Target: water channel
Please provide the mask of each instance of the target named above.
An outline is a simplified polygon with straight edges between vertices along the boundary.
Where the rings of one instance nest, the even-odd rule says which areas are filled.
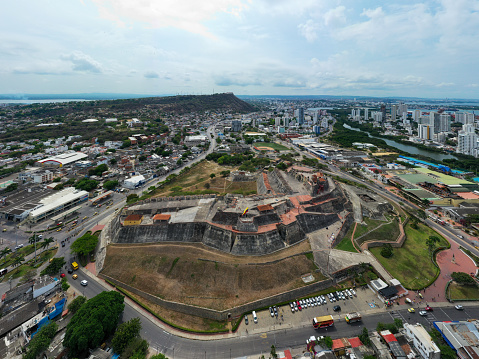
[[[411,145],[400,143],[389,139],[373,136],[366,132],[370,138],[375,138],[380,139],[386,142],[390,146],[391,146],[408,153],[411,155],[421,155],[433,159],[437,161],[441,161],[445,159],[458,159],[455,156],[448,154],[429,151],[423,150]],[[357,128],[352,127],[346,124],[343,124],[344,127],[351,130],[365,132]]]

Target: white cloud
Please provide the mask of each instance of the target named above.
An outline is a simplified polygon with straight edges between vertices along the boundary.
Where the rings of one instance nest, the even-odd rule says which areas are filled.
[[[147,71],[144,75],[145,79],[146,78],[152,79],[159,78],[159,74],[157,72],[153,71]]]
[[[317,38],[317,32],[319,29],[319,24],[314,21],[314,20],[310,19],[305,22],[305,23],[297,25],[300,33],[303,37],[305,37],[308,42],[314,42]]]
[[[71,62],[73,71],[85,72],[94,73],[100,73],[104,72],[101,64],[89,56],[80,51],[76,51],[68,55],[64,55],[61,57],[63,60]]]
[[[152,28],[157,28],[172,27],[209,37],[213,36],[203,23],[204,21],[212,19],[217,13],[226,13],[237,17],[247,6],[245,2],[241,0],[210,0],[206,1],[188,0],[119,0],[93,0],[97,5],[101,14],[105,19],[112,20],[123,26],[127,20],[132,21],[138,21],[146,24]]]
[[[324,24],[327,26],[335,27],[341,25],[343,25],[346,21],[345,13],[346,9],[346,7],[341,5],[335,8],[328,10],[324,15]]]

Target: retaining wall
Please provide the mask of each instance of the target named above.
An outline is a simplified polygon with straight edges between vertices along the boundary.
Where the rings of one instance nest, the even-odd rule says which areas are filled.
[[[150,294],[101,273],[98,276],[111,282],[117,286],[129,291],[165,308],[189,315],[192,315],[219,321],[227,320],[229,315],[233,318],[239,317],[245,313],[251,312],[251,311],[285,302],[289,302],[311,294],[328,288],[333,285],[333,281],[329,279],[324,281],[316,282],[306,286],[265,298],[223,311],[218,311],[213,309],[190,305],[176,302],[168,301]]]

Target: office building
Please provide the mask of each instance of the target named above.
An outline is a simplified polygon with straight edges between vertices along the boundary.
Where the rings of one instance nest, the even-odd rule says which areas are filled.
[[[300,125],[304,124],[304,108],[298,108],[295,112],[295,116],[297,120],[297,123]]]
[[[369,110],[370,109],[366,108],[364,110],[364,119],[367,120],[369,119]]]
[[[380,111],[382,115],[382,119],[383,121],[386,120],[386,105],[384,104],[382,104],[380,108]]]

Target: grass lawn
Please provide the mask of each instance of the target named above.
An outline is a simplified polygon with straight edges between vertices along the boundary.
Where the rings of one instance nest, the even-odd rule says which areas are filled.
[[[272,142],[267,143],[265,142],[257,142],[253,144],[256,147],[268,147],[274,149],[272,150],[285,151],[290,150],[290,149],[280,144],[279,144]]]
[[[449,286],[449,296],[452,300],[475,299],[479,299],[479,288],[476,284],[476,286],[468,286],[460,285],[454,282]]]
[[[375,220],[368,217],[363,217],[363,221],[367,224],[366,225],[360,224],[358,222],[354,236],[354,238],[357,238],[363,235],[369,231],[371,231],[376,228],[380,225],[387,222],[376,220]]]
[[[379,226],[375,229],[371,231],[359,240],[360,245],[366,241],[375,240],[384,240],[395,241],[399,234],[399,225],[397,219],[393,219],[391,223],[387,223],[381,226]]]
[[[419,223],[418,230],[412,229],[408,223],[405,230],[407,238],[404,244],[401,248],[394,248],[392,258],[385,258],[380,255],[381,247],[371,248],[370,250],[391,275],[396,278],[407,288],[413,290],[421,288],[428,284],[436,275],[439,270],[430,260],[430,254],[425,243],[427,238],[432,235],[438,236],[441,240],[438,246],[447,246],[447,241],[435,231]]]
[[[335,249],[352,252],[357,253],[359,252],[357,251],[352,243],[351,239],[351,235],[348,236],[345,236],[341,242],[335,247]]]
[[[25,257],[35,251],[35,247],[32,243],[32,245],[28,245],[22,248],[21,248],[15,252],[12,252],[5,257],[7,258],[2,258],[0,261],[0,268],[5,268],[12,265],[12,264],[14,260],[17,256],[23,256]],[[38,254],[41,249],[42,251],[40,244],[42,243],[38,241],[37,246],[37,252]]]

